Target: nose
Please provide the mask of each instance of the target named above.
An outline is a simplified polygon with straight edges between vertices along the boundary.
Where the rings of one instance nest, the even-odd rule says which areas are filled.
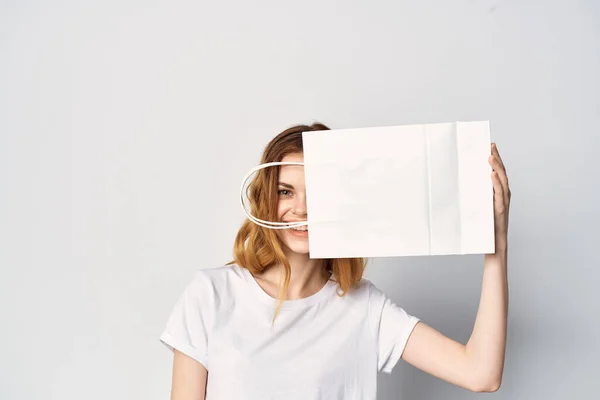
[[[306,198],[304,194],[297,196],[295,201],[293,205],[292,212],[296,215],[302,216],[306,216],[307,212],[306,205]]]

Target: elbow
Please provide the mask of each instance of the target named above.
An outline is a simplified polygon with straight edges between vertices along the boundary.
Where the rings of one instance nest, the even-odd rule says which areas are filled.
[[[486,393],[494,392],[498,391],[501,386],[501,377],[500,379],[488,381],[489,382],[484,382],[484,384],[478,386],[474,391],[475,392],[488,392]]]
[[[473,373],[474,382],[473,384],[474,388],[473,392],[495,392],[499,390],[501,386],[503,375],[503,366],[499,368],[479,368],[480,373]]]

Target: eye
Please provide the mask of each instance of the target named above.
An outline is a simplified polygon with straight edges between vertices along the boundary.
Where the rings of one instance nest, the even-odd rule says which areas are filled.
[[[283,192],[288,193],[291,195],[291,192],[288,190],[287,190],[283,189],[285,190],[280,190],[279,189],[278,194],[281,195],[283,194],[284,196],[288,196]]]

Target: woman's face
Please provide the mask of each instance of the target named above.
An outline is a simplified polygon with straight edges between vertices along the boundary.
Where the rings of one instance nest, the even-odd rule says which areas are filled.
[[[304,167],[301,165],[280,165],[278,188],[278,220],[284,222],[307,221],[306,195],[304,173]],[[308,230],[300,232],[290,229],[279,229],[275,231],[287,247],[292,251],[297,253],[306,254],[309,252],[308,241]],[[296,153],[285,156],[282,160],[284,162],[303,162],[303,153]],[[305,226],[299,228],[308,228]]]

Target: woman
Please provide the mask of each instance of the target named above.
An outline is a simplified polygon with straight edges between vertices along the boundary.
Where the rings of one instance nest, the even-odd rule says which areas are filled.
[[[308,232],[302,229],[267,229],[246,220],[236,236],[233,260],[228,265],[198,270],[174,308],[161,339],[174,353],[171,400],[239,399],[376,399],[377,371],[391,372],[399,358],[430,374],[471,391],[486,392],[496,391],[501,385],[505,350],[508,300],[507,271],[507,235],[510,194],[506,173],[496,146],[492,143],[490,161],[493,171],[496,254],[485,254],[483,285],[480,303],[473,332],[466,346],[450,339],[400,308],[368,280],[362,278],[366,259],[309,259]],[[306,199],[303,167],[295,164],[259,170],[248,189],[252,215],[268,221],[294,222],[307,220]],[[276,161],[303,162],[302,131],[329,130],[323,123],[291,127],[273,139],[265,150],[260,164]]]

